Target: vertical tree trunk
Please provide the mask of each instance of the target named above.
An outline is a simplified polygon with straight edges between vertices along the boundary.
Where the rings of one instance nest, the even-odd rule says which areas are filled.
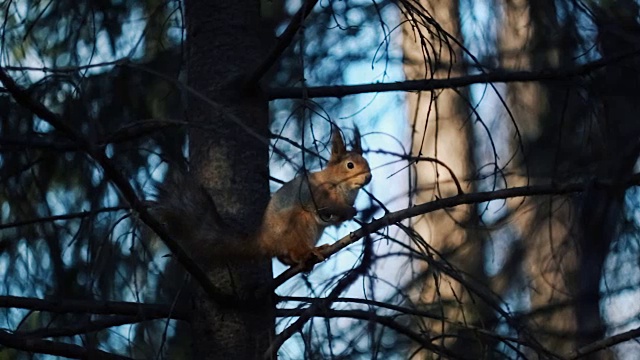
[[[467,95],[465,91],[444,90],[435,93],[425,92],[407,94],[409,120],[413,131],[412,156],[437,158],[451,168],[462,184],[465,192],[474,190],[466,181],[472,176],[474,167],[471,152],[473,137],[468,118],[467,104],[462,97]],[[472,229],[477,217],[475,206],[460,206],[455,208],[422,216],[413,225],[414,230],[428,243],[459,269],[480,279],[483,273],[483,245]],[[464,75],[461,49],[449,39],[442,40],[433,34],[433,27],[418,17],[417,22],[407,21],[403,26],[404,71],[407,79],[444,78]],[[471,305],[466,289],[459,283],[444,275],[435,273],[424,282],[418,292],[417,303],[443,304],[443,315],[448,321],[472,324],[480,318],[478,304]],[[457,194],[457,189],[452,177],[446,168],[427,161],[418,161],[415,166],[415,183],[414,202],[421,203]],[[461,35],[457,1],[441,0],[422,0],[418,3],[429,12],[443,29],[460,41]],[[479,343],[457,333],[458,341],[450,337],[440,337],[437,343],[466,356],[480,356],[480,350],[473,347]],[[452,332],[450,326],[443,321],[426,320],[420,326],[433,335]],[[425,57],[425,52],[429,54],[429,62]],[[431,357],[425,353],[419,357]],[[451,44],[450,50],[445,41]]]
[[[580,333],[579,342],[581,346],[603,338],[606,328],[600,312],[600,286],[604,266],[612,241],[619,236],[622,223],[625,218],[625,189],[624,184],[634,172],[640,151],[640,123],[637,118],[640,111],[640,77],[636,70],[640,65],[640,61],[636,57],[608,65],[593,87],[596,96],[602,96],[602,108],[596,109],[599,126],[597,135],[601,137],[602,145],[592,161],[597,177],[611,179],[613,186],[608,188],[594,187],[586,193],[582,200],[581,225],[584,230],[584,235],[581,239],[580,278],[577,288],[582,300],[577,304]],[[637,46],[640,27],[637,17],[640,6],[634,1],[623,0],[614,2],[605,2],[594,11],[596,24],[598,28],[598,46],[603,57],[610,58],[625,52]],[[605,359],[614,358],[613,353],[601,351],[592,359]]]
[[[256,229],[268,199],[268,143],[251,135],[235,121],[240,121],[266,140],[268,127],[268,102],[258,91],[248,93],[241,90],[239,80],[244,71],[252,68],[264,53],[261,37],[259,0],[186,0],[185,5],[185,17],[187,28],[187,55],[188,85],[215,103],[213,106],[189,95],[187,115],[191,125],[190,138],[190,158],[191,172],[209,192],[222,216],[228,223],[248,229]],[[252,307],[220,308],[201,292],[196,290],[192,321],[195,359],[244,359],[261,358],[273,336],[274,328],[273,305],[265,298],[263,304],[256,304]],[[271,262],[266,260],[253,263],[234,263],[231,258],[227,264],[206,264],[206,270],[217,285],[240,299],[250,299],[272,279]]]
[[[530,325],[543,345],[558,354],[567,353],[575,347],[576,316],[574,307],[569,304],[575,299],[575,278],[577,266],[577,228],[571,225],[576,219],[576,208],[570,198],[551,196],[525,199],[513,199],[509,201],[516,234],[520,236],[524,253],[524,265],[525,281],[530,287],[529,296],[532,310],[562,304],[548,311],[542,311],[531,319]],[[568,113],[555,113],[559,109],[553,104],[564,98],[562,92],[538,82],[512,83],[507,85],[508,106],[513,116],[521,137],[512,136],[511,152],[518,154],[510,169],[509,186],[523,186],[536,183],[541,177],[546,184],[556,170],[556,154],[553,150],[559,145],[552,139],[557,139],[562,117]],[[525,70],[558,66],[558,49],[551,41],[550,36],[556,36],[559,29],[554,15],[556,11],[554,1],[501,0],[504,9],[499,41],[500,56],[503,68],[514,70]],[[518,274],[517,269],[502,269],[506,274]],[[536,162],[526,163],[528,157]],[[520,145],[524,145],[524,155]]]
[[[605,333],[605,325],[600,312],[600,285],[604,264],[612,240],[616,238],[624,202],[624,190],[594,187],[581,196],[530,199],[514,213],[514,223],[526,247],[525,280],[530,289],[531,308],[546,309],[531,318],[531,323],[543,345],[559,354],[565,354],[574,349],[602,338]],[[540,177],[546,183],[551,178],[590,176],[620,181],[631,175],[638,154],[635,145],[640,129],[632,117],[639,111],[637,100],[638,77],[626,70],[638,66],[634,64],[608,65],[602,78],[593,78],[595,91],[588,95],[588,103],[576,103],[575,89],[564,87],[561,83],[545,84],[508,84],[509,104],[522,134],[526,151],[536,161],[527,163],[531,183],[535,184]],[[515,70],[549,68],[573,63],[572,17],[568,16],[563,24],[557,24],[556,3],[551,1],[504,0],[504,17],[500,47],[503,67]],[[638,26],[633,15],[637,13],[637,5],[630,2],[623,5],[612,5],[613,11],[595,11],[600,38],[598,42],[603,56],[614,56],[632,45],[609,31],[619,26],[625,28],[619,34]],[[525,174],[525,166],[521,157],[512,170],[516,173]],[[594,355],[598,359],[612,358],[613,354],[606,350]],[[525,184],[527,179],[519,178],[509,182],[512,186]]]

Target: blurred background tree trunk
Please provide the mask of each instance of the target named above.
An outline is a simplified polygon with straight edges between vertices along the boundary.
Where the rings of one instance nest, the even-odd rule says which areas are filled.
[[[578,345],[583,346],[602,338],[607,330],[601,311],[603,289],[608,290],[603,277],[606,260],[613,242],[626,236],[634,227],[629,227],[625,185],[637,169],[637,160],[640,153],[640,123],[637,118],[640,113],[640,74],[637,70],[640,65],[638,58],[634,57],[612,64],[595,78],[589,90],[591,98],[601,100],[593,108],[592,117],[584,119],[589,124],[593,124],[593,138],[597,140],[590,162],[592,176],[610,180],[612,187],[593,186],[580,200],[581,212],[578,223],[583,229],[584,236],[580,239],[581,253],[579,267],[580,277],[576,294],[579,332]],[[640,41],[639,5],[636,1],[623,0],[603,2],[594,8],[594,19],[598,34],[596,43],[602,56],[606,58],[614,58],[637,48]],[[593,359],[613,358],[613,354],[609,350],[598,353]]]
[[[522,262],[510,260],[508,264],[521,264],[524,275],[524,281],[515,287],[529,295],[530,308],[540,310],[536,316],[530,317],[529,324],[543,345],[561,354],[574,349],[576,344],[574,334],[577,328],[575,308],[571,303],[575,292],[575,278],[578,265],[578,247],[579,229],[572,225],[577,220],[577,209],[570,196],[549,196],[524,199],[518,198],[509,200],[513,232],[521,239],[510,256],[522,257]],[[507,172],[509,186],[523,186],[547,183],[551,177],[566,176],[567,169],[560,175],[559,160],[553,150],[557,145],[564,118],[572,116],[575,106],[565,107],[569,99],[566,87],[557,83],[530,82],[526,83],[511,83],[506,85],[506,97],[511,114],[503,114],[508,121],[512,115],[514,127],[510,135],[510,152],[516,155]],[[576,44],[568,42],[562,44],[564,32],[571,30],[571,26],[563,27],[557,23],[557,11],[554,1],[505,0],[498,3],[504,9],[499,36],[499,54],[501,65],[508,70],[526,70],[558,67],[561,61],[571,57]],[[502,273],[512,277],[522,273],[516,268],[503,268]],[[564,162],[562,167],[571,166],[569,162]]]
[[[472,192],[476,189],[471,180],[475,173],[473,154],[474,142],[469,109],[468,91],[464,89],[447,89],[430,92],[412,92],[406,94],[408,118],[412,132],[411,155],[416,158],[413,166],[412,189],[413,203],[419,204],[458,194],[457,186],[450,172],[444,167],[424,158],[436,159],[447,165],[461,184],[463,192]],[[462,51],[452,38],[462,41],[458,1],[438,0],[421,0],[418,5],[427,11],[419,15],[414,11],[403,25],[403,35],[404,73],[407,80],[458,77],[466,74]],[[472,357],[481,356],[484,345],[474,339],[472,334],[461,331],[451,324],[458,323],[472,325],[484,321],[489,314],[481,303],[473,303],[466,288],[456,280],[422,263],[418,268],[418,277],[423,278],[425,282],[418,282],[413,291],[418,306],[427,306],[447,320],[425,320],[416,325],[431,336],[438,345],[445,346],[455,353]],[[446,260],[462,273],[471,274],[480,282],[484,279],[484,248],[481,235],[478,229],[478,215],[474,205],[465,205],[428,214],[411,220],[415,244],[425,243],[436,252],[426,250],[438,260]],[[431,15],[441,28],[437,29],[428,21]],[[422,352],[418,357],[431,358],[430,353]]]

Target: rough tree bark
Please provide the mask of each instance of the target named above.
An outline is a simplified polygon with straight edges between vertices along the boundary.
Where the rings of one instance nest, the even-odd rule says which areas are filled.
[[[187,29],[187,59],[188,85],[218,105],[212,106],[190,95],[187,116],[191,124],[190,139],[190,171],[209,192],[223,218],[233,226],[241,226],[245,229],[256,229],[269,197],[268,184],[268,143],[263,140],[267,138],[268,122],[268,102],[259,91],[243,91],[241,78],[245,71],[256,66],[264,53],[260,23],[259,1],[249,0],[219,0],[215,1],[187,0],[185,4],[185,17]],[[251,306],[240,306],[236,308],[220,308],[201,292],[195,291],[192,321],[194,353],[196,359],[242,359],[261,358],[274,334],[274,318],[273,305],[267,298],[259,299]],[[253,299],[261,288],[272,281],[271,262],[266,260],[253,263],[234,263],[231,258],[227,264],[203,264],[215,284],[240,299]],[[257,133],[258,137],[252,135],[235,121],[239,121]]]

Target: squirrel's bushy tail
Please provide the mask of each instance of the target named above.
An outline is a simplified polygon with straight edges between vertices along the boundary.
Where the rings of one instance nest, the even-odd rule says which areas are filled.
[[[220,216],[212,199],[205,189],[192,177],[176,171],[169,174],[163,183],[157,186],[158,197],[157,201],[156,212],[170,236],[179,241],[197,262],[220,261],[248,260],[263,256],[255,241],[254,237],[234,229],[227,225]]]

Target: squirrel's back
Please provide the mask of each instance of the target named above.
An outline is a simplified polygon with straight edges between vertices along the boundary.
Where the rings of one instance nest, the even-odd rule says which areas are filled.
[[[314,174],[303,174],[286,183],[277,191],[273,195],[265,211],[260,228],[257,233],[258,243],[265,253],[269,253],[285,264],[292,265],[304,261],[317,242],[328,224],[322,224],[312,206],[313,201],[312,192],[308,178]]]

